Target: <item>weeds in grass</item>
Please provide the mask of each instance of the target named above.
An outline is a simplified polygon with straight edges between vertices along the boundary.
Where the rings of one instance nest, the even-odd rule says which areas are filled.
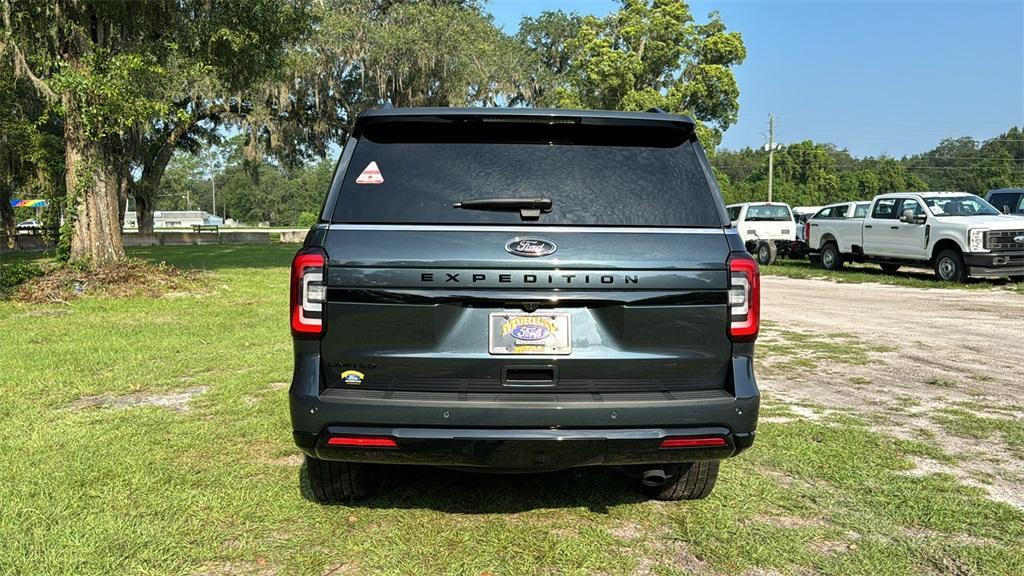
[[[765,365],[768,369],[785,373],[790,373],[814,369],[824,362],[839,364],[862,365],[871,362],[871,354],[889,352],[892,348],[885,345],[865,343],[854,336],[842,333],[816,334],[774,329],[764,333],[758,344],[763,352],[763,358],[773,359]]]
[[[942,408],[932,418],[949,433],[963,438],[975,440],[988,440],[1000,435],[1008,450],[1018,458],[1024,458],[1024,422],[1018,419],[1009,417],[995,417],[983,416],[962,408]]]
[[[925,381],[925,384],[941,388],[956,388],[958,384],[954,381],[946,378],[933,377]]]

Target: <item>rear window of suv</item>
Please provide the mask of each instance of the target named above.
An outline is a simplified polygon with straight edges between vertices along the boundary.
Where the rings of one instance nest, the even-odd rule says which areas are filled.
[[[360,135],[342,183],[332,220],[337,223],[473,224],[500,224],[594,226],[722,227],[715,193],[711,190],[696,149],[697,144],[684,129],[665,126],[611,126],[564,123],[553,124],[517,121],[436,122],[403,120],[367,124]],[[522,220],[518,211],[491,211],[456,209],[453,204],[468,200],[490,198],[551,198],[553,209],[534,220]]]

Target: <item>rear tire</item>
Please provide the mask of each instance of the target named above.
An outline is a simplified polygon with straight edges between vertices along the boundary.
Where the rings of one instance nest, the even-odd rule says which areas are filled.
[[[940,281],[956,283],[962,283],[966,281],[967,277],[965,266],[962,255],[956,250],[948,249],[940,252],[935,261],[935,274]]]
[[[1012,283],[1024,283],[1024,276],[1010,276],[1008,280]]]
[[[378,479],[369,466],[362,464],[322,460],[309,456],[305,456],[305,464],[307,469],[310,488],[314,499],[320,504],[332,504],[349,502],[369,496],[377,485]]]
[[[841,269],[844,263],[842,254],[840,252],[836,243],[830,242],[823,247],[821,253],[821,264],[822,268],[832,271]]]
[[[716,482],[720,463],[719,461],[701,461],[691,463],[668,465],[662,466],[666,473],[671,475],[665,483],[656,487],[643,486],[643,491],[646,496],[659,500],[670,501],[703,499],[710,494]]]
[[[898,271],[901,267],[901,265],[897,264],[883,263],[879,265],[883,272],[890,273],[894,273]]]
[[[773,242],[765,241],[760,241],[756,247],[756,257],[759,264],[764,265],[771,265],[776,261],[778,253],[777,247]]]

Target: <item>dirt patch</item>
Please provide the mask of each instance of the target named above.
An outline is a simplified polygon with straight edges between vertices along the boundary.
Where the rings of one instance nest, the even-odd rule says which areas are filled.
[[[194,574],[194,576],[273,576],[277,573],[275,569],[268,567],[265,559],[260,558],[252,562],[215,562],[207,563],[200,567]]]
[[[156,298],[167,295],[178,297],[186,295],[200,295],[208,292],[200,272],[175,268],[163,263],[158,264],[136,259],[126,259],[112,263],[96,266],[82,266],[68,265],[55,268],[42,276],[27,280],[12,292],[12,300],[33,303],[67,302],[81,296],[96,296],[109,298],[142,297]]]
[[[991,498],[1024,509],[1024,460],[1006,457],[1007,446],[1004,441],[976,442],[949,434],[935,418],[941,411],[968,404],[1006,415],[1015,415],[1024,392],[1023,357],[1007,353],[1007,342],[1024,342],[1024,297],[1009,291],[933,290],[874,284],[848,284],[767,276],[762,279],[766,343],[758,348],[759,382],[766,400],[786,405],[790,412],[775,419],[816,418],[829,412],[848,413],[874,423],[871,429],[902,438],[929,441],[953,457],[955,464],[918,461],[915,473],[950,473],[964,483],[984,490]],[[860,355],[819,355],[813,366],[780,371],[778,360],[771,357],[786,333],[800,333],[796,342],[783,343],[788,347],[804,345],[824,349],[830,342],[838,346],[853,339],[863,343]],[[807,410],[809,404],[826,410]]]
[[[208,386],[196,386],[178,392],[162,393],[154,393],[140,392],[119,396],[103,395],[83,397],[76,400],[68,405],[68,409],[77,410],[93,407],[97,407],[117,409],[123,409],[144,406],[154,406],[180,412],[188,412],[190,408],[189,403],[194,397],[207,391]]]
[[[291,455],[282,456],[268,461],[268,463],[274,465],[300,467],[303,463],[303,455],[293,454]]]
[[[755,523],[767,524],[778,527],[787,528],[817,528],[825,526],[830,523],[824,519],[820,518],[799,517],[793,516],[756,516],[749,521]]]

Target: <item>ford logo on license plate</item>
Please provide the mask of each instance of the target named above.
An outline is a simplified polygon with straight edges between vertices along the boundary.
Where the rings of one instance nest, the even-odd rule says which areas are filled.
[[[514,327],[511,331],[512,336],[518,340],[533,341],[541,340],[547,338],[551,333],[549,329],[543,325],[531,324],[522,324]]]

